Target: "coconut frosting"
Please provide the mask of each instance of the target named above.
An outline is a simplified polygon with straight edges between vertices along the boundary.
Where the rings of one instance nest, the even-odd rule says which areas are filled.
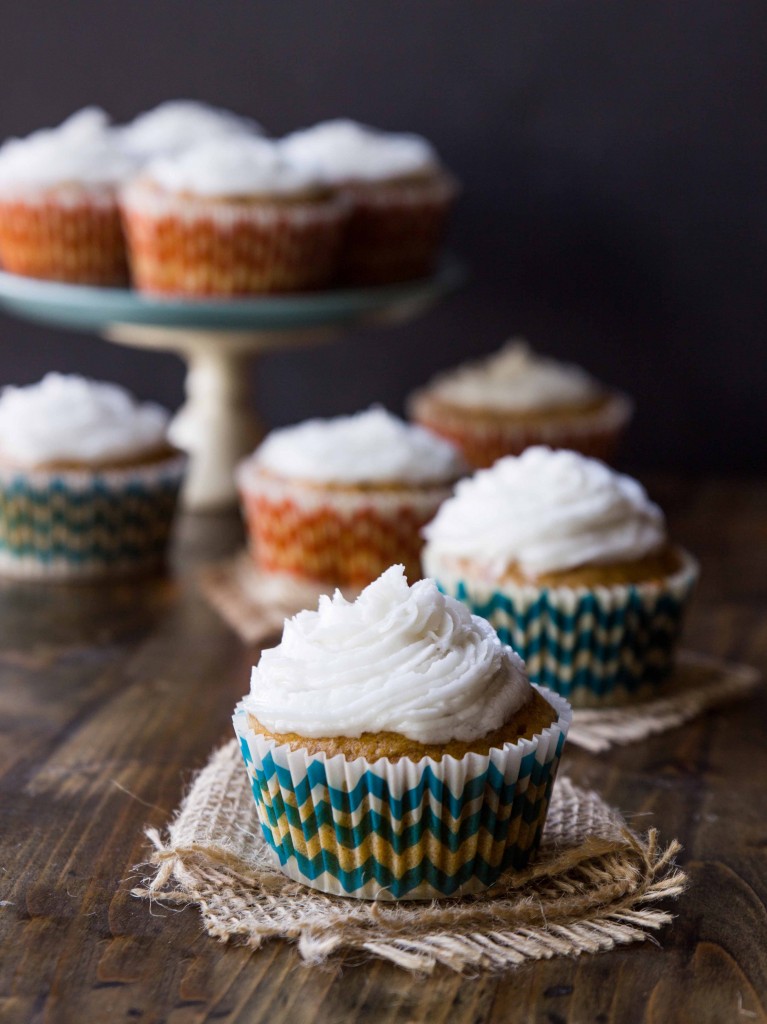
[[[637,481],[577,452],[534,446],[518,457],[508,456],[457,485],[454,496],[443,503],[433,521],[423,529],[427,542],[423,557],[428,570],[442,559],[467,559],[489,578],[499,578],[514,564],[528,577],[589,565],[611,564],[638,559],[658,550],[667,540],[663,514]]]
[[[194,100],[171,100],[139,115],[131,122],[118,130],[120,140],[126,151],[142,159],[179,152],[203,140],[220,139],[236,135],[252,135],[261,133],[261,128],[256,122],[224,109],[217,108]]]
[[[462,456],[452,444],[418,426],[410,425],[381,408],[375,407],[353,415],[308,420],[296,425],[271,431],[253,455],[253,464],[282,476],[308,481],[331,483],[404,483],[449,482],[461,475],[465,468]]]
[[[229,137],[204,141],[177,154],[157,158],[149,163],[146,169],[146,176],[166,190],[205,196],[287,195],[312,191],[324,187],[321,176],[314,168],[298,165],[288,158],[278,144],[268,139],[237,135]]]
[[[490,409],[499,411],[520,412],[584,406],[599,398],[602,393],[601,385],[583,369],[575,365],[561,362],[535,353],[526,342],[520,339],[513,339],[495,353],[483,359],[465,364],[438,376],[429,385],[430,392],[438,398],[461,407]]]
[[[441,593],[432,580],[422,580],[409,587],[402,565],[394,565],[362,592],[355,602],[346,601],[338,590],[333,597],[321,596],[317,611],[303,611],[285,622],[281,644],[263,652],[251,675],[251,690],[242,703],[270,732],[297,733],[306,737],[359,736],[366,732],[391,731],[422,743],[475,740],[502,726],[532,695],[520,656],[501,642],[492,626],[454,599]]]
[[[0,395],[0,456],[23,465],[34,466],[57,462],[96,463],[138,455],[160,448],[164,444],[169,417],[168,411],[153,403],[139,403],[123,388],[117,385],[89,380],[80,376],[49,373],[38,383],[25,387],[6,386]]]
[[[0,148],[0,187],[48,187],[61,184],[82,183],[98,186],[113,186],[132,174],[136,167],[135,160],[122,150],[106,113],[98,107],[88,107],[72,115],[58,127],[41,129],[22,139],[14,138],[7,140]]]
[[[284,152],[292,159],[306,166],[313,166],[321,172],[327,181],[335,183],[354,180],[373,181],[427,174],[434,171],[439,165],[435,150],[427,140],[415,134],[383,132],[347,119],[337,119],[323,122],[285,137],[280,144]]]

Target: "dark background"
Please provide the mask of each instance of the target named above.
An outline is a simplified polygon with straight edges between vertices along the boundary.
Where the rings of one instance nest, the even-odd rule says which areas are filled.
[[[257,403],[270,425],[361,408],[375,399],[398,411],[407,392],[437,369],[497,347],[511,333],[523,333],[542,350],[574,360],[636,396],[639,411],[624,451],[628,465],[689,471],[752,472],[765,469],[765,274],[767,251],[767,6],[763,0],[623,3],[436,0],[336,2],[241,0],[135,0],[120,5],[89,0],[6,3],[0,40],[0,138],[58,122],[83,104],[98,103],[122,121],[168,97],[195,97],[253,115],[275,134],[341,113],[388,129],[412,129],[428,136],[465,185],[450,244],[471,266],[472,283],[445,305],[409,327],[358,335],[326,348],[271,355],[263,361],[255,386]],[[33,381],[51,367],[120,381],[138,393],[176,407],[182,396],[182,366],[175,357],[129,350],[84,336],[31,326],[3,316],[0,320],[0,383]]]

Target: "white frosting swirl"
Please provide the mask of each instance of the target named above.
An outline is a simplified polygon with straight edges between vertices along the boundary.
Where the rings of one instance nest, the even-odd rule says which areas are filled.
[[[434,520],[423,531],[428,542],[423,559],[432,568],[441,558],[468,559],[489,577],[498,578],[514,563],[529,577],[590,564],[609,564],[638,559],[661,548],[666,538],[664,516],[636,480],[615,472],[603,463],[574,452],[536,446],[527,449],[520,457],[508,456],[457,485],[455,495],[441,506]]]
[[[11,138],[0,147],[0,187],[49,187],[60,184],[81,183],[103,186],[114,186],[136,170],[135,160],[123,151],[104,111],[90,106],[71,116],[58,127],[41,129],[22,139]]]
[[[337,183],[347,181],[376,181],[432,173],[439,165],[436,152],[427,140],[415,134],[382,132],[346,119],[337,119],[320,123],[310,128],[295,132],[284,138],[280,144],[290,159],[318,169],[329,182]]]
[[[159,448],[164,444],[169,416],[168,412],[154,403],[139,403],[123,388],[113,384],[91,381],[79,376],[49,373],[39,383],[23,387],[7,386],[0,396],[0,456],[22,465],[33,466],[57,462],[96,463],[138,455]]]
[[[151,162],[146,169],[146,176],[168,191],[189,193],[205,196],[287,195],[313,190],[324,186],[319,173],[311,167],[297,165],[288,158],[278,144],[266,139],[237,135],[225,138],[204,141],[177,154],[161,157]]]
[[[420,427],[408,424],[381,408],[374,407],[353,415],[311,420],[271,432],[252,456],[255,464],[279,475],[305,481],[339,483],[405,483],[446,482],[456,480],[466,469],[462,457],[452,444]]]
[[[584,406],[598,398],[603,391],[597,381],[578,366],[557,361],[534,353],[526,342],[514,339],[497,352],[481,360],[465,364],[438,376],[430,383],[429,390],[437,397],[456,406],[518,412]]]
[[[219,139],[232,136],[261,134],[262,129],[255,121],[194,100],[174,100],[164,102],[154,108],[139,115],[130,123],[117,130],[121,142],[126,151],[142,159],[177,153],[204,140]]]
[[[409,587],[401,565],[391,566],[351,604],[337,591],[333,597],[321,596],[318,611],[304,611],[286,621],[281,644],[263,653],[251,676],[251,691],[242,703],[269,731],[313,737],[341,736],[358,737],[365,732],[391,731],[422,743],[445,743],[451,740],[472,741],[502,726],[532,695],[521,659],[500,641],[492,626],[454,599],[441,594],[432,580],[423,580]]]

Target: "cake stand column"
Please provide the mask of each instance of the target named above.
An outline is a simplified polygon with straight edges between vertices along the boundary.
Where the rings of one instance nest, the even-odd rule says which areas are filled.
[[[238,462],[253,449],[263,434],[263,427],[252,410],[251,389],[252,363],[258,354],[271,349],[301,346],[329,339],[329,334],[341,333],[323,328],[272,331],[266,330],[233,331],[159,327],[135,324],[113,324],[104,333],[108,340],[137,347],[174,351],[187,362],[186,400],[170,423],[169,434],[170,441],[188,454],[190,460],[182,495],[183,506],[193,511],[206,511],[224,508],[236,503],[237,495],[234,473]]]

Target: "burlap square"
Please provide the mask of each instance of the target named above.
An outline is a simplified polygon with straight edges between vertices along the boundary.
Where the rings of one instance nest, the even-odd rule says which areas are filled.
[[[674,728],[712,708],[746,696],[760,681],[759,673],[751,667],[726,662],[688,651],[681,651],[674,672],[658,696],[616,708],[600,709],[576,709],[568,740],[592,752],[602,752],[615,745],[625,745]],[[244,642],[255,644],[269,638],[277,642],[285,619],[302,609],[316,607],[318,596],[327,589],[321,586],[275,579],[256,570],[249,555],[244,551],[233,559],[206,567],[201,577],[201,587],[205,596]],[[346,598],[354,598],[357,593],[345,592]]]
[[[506,970],[529,960],[599,951],[643,940],[673,919],[668,909],[657,903],[682,894],[687,878],[673,863],[680,846],[675,840],[661,848],[655,829],[642,836],[629,829],[620,815],[593,792],[584,791],[562,776],[556,782],[540,852],[533,865],[521,873],[511,873],[480,896],[430,902],[378,903],[328,896],[290,880],[274,866],[271,853],[262,836],[236,740],[216,751],[198,777],[163,838],[156,829],[147,832],[155,848],[153,876],[132,892],[140,897],[199,906],[207,933],[223,940],[238,940],[256,948],[269,938],[294,941],[303,960],[316,965],[338,959],[384,958],[411,972],[430,972],[439,964],[463,974]]]

